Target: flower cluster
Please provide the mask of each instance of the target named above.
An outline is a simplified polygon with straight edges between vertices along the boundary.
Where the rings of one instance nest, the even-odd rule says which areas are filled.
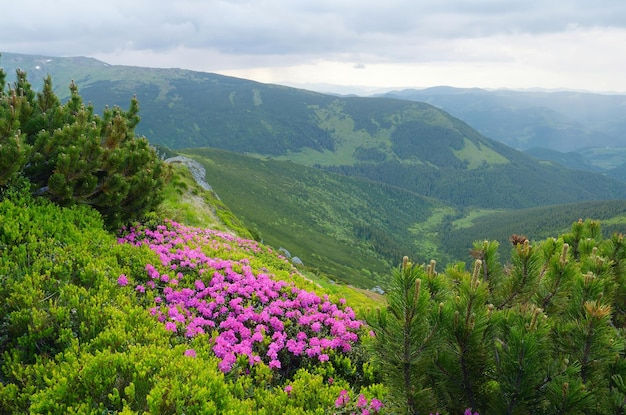
[[[349,392],[342,389],[339,395],[335,402],[335,406],[336,410],[335,415],[342,413],[358,414],[363,415],[368,415],[377,413],[382,409],[383,405],[381,401],[375,398],[368,400],[362,393],[358,396],[355,402],[351,402]]]
[[[146,282],[134,286],[137,292],[143,293],[147,290],[153,290],[155,303],[150,312],[171,331],[191,338],[204,333],[212,334],[212,350],[220,360],[220,369],[226,373],[232,369],[239,356],[246,356],[250,365],[263,361],[271,368],[280,369],[286,361],[307,359],[322,362],[328,361],[334,353],[348,352],[358,340],[358,332],[364,324],[355,318],[354,311],[343,302],[338,305],[313,293],[305,291],[260,270],[253,269],[248,258],[234,260],[212,257],[204,252],[230,250],[235,246],[249,252],[257,252],[263,248],[255,242],[237,238],[229,234],[207,229],[189,228],[171,221],[152,230],[140,227],[131,228],[119,239],[119,243],[146,244],[159,255],[161,265],[146,264]],[[120,276],[118,283],[123,286],[130,283],[127,277]]]

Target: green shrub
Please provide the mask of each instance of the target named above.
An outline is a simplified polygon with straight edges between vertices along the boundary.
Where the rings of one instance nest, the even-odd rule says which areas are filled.
[[[101,116],[95,116],[93,106],[84,104],[75,84],[70,84],[71,98],[63,105],[53,92],[51,77],[46,78],[41,92],[34,93],[24,71],[17,70],[17,81],[5,90],[5,73],[0,69],[0,160],[0,187],[7,185],[21,173],[32,183],[34,191],[62,205],[85,204],[92,206],[102,213],[106,223],[111,227],[140,218],[142,214],[155,208],[161,200],[160,194],[168,173],[167,167],[145,138],[137,137],[133,131],[139,121],[139,104],[136,98],[132,98],[128,112],[118,107],[106,108]]]

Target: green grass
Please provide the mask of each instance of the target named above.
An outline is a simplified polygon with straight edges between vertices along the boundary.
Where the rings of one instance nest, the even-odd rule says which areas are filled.
[[[285,161],[265,160],[207,148],[186,150],[185,154],[202,163],[207,172],[207,180],[222,200],[247,227],[258,233],[263,241],[276,248],[284,247],[293,255],[302,259],[305,265],[316,269],[335,280],[366,288],[384,284],[389,268],[398,264],[403,256],[417,254],[414,241],[422,236],[409,233],[407,229],[417,223],[428,221],[440,207],[439,203],[399,189],[365,180],[330,173]]]
[[[471,141],[466,138],[464,140],[464,146],[460,151],[453,150],[454,153],[459,159],[468,163],[468,169],[475,169],[484,165],[485,164],[506,164],[510,161],[500,154],[499,154],[492,149],[484,146],[479,147]]]
[[[486,216],[496,213],[500,213],[504,212],[503,210],[485,209],[471,209],[463,218],[457,219],[452,222],[453,226],[457,229],[468,228],[472,227],[477,219]]]

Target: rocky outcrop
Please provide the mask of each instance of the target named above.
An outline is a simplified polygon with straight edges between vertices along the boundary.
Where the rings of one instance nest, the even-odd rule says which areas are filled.
[[[196,182],[205,190],[213,191],[212,187],[208,183],[206,180],[206,171],[204,167],[198,162],[188,157],[184,156],[178,156],[166,159],[165,161],[171,163],[179,163],[183,164],[187,166]]]

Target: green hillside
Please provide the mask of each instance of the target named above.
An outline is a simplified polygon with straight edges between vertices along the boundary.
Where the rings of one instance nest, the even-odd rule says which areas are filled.
[[[339,281],[347,281],[362,287],[386,286],[387,282],[380,279],[380,272],[406,254],[425,262],[434,259],[445,262],[457,260],[470,260],[469,251],[474,242],[486,239],[500,242],[502,256],[508,255],[508,240],[512,234],[522,234],[534,240],[567,231],[572,223],[580,218],[602,220],[606,234],[626,232],[626,202],[622,200],[587,202],[521,209],[460,209],[387,185],[309,168],[290,162],[255,158],[215,149],[191,149],[184,152],[206,166],[207,179],[217,193],[244,223],[270,245],[285,248],[293,255],[302,259],[305,264],[332,275]]]
[[[542,164],[523,154],[482,136],[463,122],[427,104],[381,98],[339,98],[296,89],[207,74],[186,72],[167,80],[168,90],[153,81],[94,81],[81,91],[89,101],[123,103],[131,92],[137,94],[142,106],[142,123],[138,131],[151,138],[152,142],[174,148],[211,147],[281,159],[386,183],[458,206],[468,206],[516,208],[588,200],[626,198],[626,184],[592,173],[574,171]],[[503,189],[498,195],[492,192],[494,188]]]
[[[514,148],[527,151],[542,160],[551,160],[575,169],[606,172],[626,162],[624,154],[626,119],[623,109],[626,102],[626,96],[622,94],[608,94],[574,91],[537,91],[487,90],[476,88],[433,87],[420,90],[410,89],[385,93],[381,96],[424,102],[434,105],[462,119],[486,136]],[[623,175],[611,175],[622,180]]]
[[[0,198],[0,414],[42,413],[60,414],[99,414],[103,413],[154,414],[261,413],[316,414],[332,406],[342,390],[350,390],[355,399],[361,394],[376,407],[385,390],[376,380],[370,364],[363,357],[363,343],[368,337],[353,310],[362,316],[364,308],[379,305],[381,300],[341,285],[327,291],[304,276],[275,251],[252,240],[240,238],[230,230],[188,227],[153,215],[147,225],[138,224],[117,234],[106,231],[98,211],[85,206],[59,207],[42,198],[35,199],[2,186]],[[245,316],[235,302],[245,299],[260,315],[281,310],[281,320],[268,320],[257,346],[249,351],[251,364],[241,348],[222,355],[215,343],[233,342],[231,330],[225,329],[229,311]],[[272,335],[288,327],[310,332],[313,343],[324,339],[325,349],[307,357],[290,354],[282,343],[280,359],[271,352]],[[299,325],[298,317],[284,317],[285,312],[305,314],[315,302],[319,303],[348,334],[343,349],[325,346],[333,339],[340,339],[327,323],[313,323],[312,329]],[[168,206],[187,201],[189,194],[175,190],[193,186],[184,171],[176,168]],[[225,308],[209,317],[206,307],[227,297]],[[196,302],[180,300],[196,289]],[[253,330],[261,325],[251,319],[247,324]],[[255,290],[252,298],[245,298],[248,289]],[[271,300],[258,300],[269,294]],[[212,289],[210,297],[204,288]],[[204,221],[201,214],[195,220]]]
[[[449,216],[442,221],[439,234],[441,247],[446,253],[454,258],[469,260],[469,249],[475,241],[484,239],[498,241],[501,247],[500,254],[506,256],[510,248],[509,239],[514,234],[523,235],[534,241],[544,239],[552,235],[564,233],[570,229],[572,223],[580,219],[592,219],[601,221],[604,234],[607,237],[614,233],[626,234],[626,200],[613,200],[611,201],[598,201],[514,210],[502,211],[487,210],[482,212],[475,210],[470,210],[468,215]]]
[[[282,247],[302,260],[305,265],[318,269],[338,280],[367,288],[387,285],[382,276],[408,252],[426,260],[439,255],[438,237],[427,224],[437,221],[442,213],[454,211],[437,202],[391,186],[356,178],[333,174],[287,161],[263,160],[221,150],[207,148],[183,151],[201,163],[206,169],[207,180],[219,196],[254,233],[258,233],[263,241],[276,248]]]
[[[131,96],[136,95],[141,105],[141,121],[136,131],[148,137],[150,141],[173,149],[212,147],[236,152],[280,159],[385,183],[440,200],[455,206],[476,206],[484,208],[520,208],[582,201],[626,198],[626,184],[598,174],[586,173],[543,164],[521,153],[483,136],[464,122],[429,104],[388,98],[338,97],[297,89],[212,74],[174,69],[154,69],[118,66],[81,58],[48,58],[6,54],[2,58],[2,64],[21,65],[35,74],[51,73],[57,88],[68,78],[74,78],[85,100],[100,108],[109,105],[126,106]]]
[[[624,94],[607,94],[573,91],[543,91],[487,90],[476,88],[433,87],[419,90],[411,89],[388,92],[383,96],[429,103],[443,109],[464,120],[486,136],[497,140],[512,147],[525,150],[536,146],[563,152],[579,151],[589,147],[620,147],[624,145],[623,134],[626,118],[622,109],[626,100]]]

